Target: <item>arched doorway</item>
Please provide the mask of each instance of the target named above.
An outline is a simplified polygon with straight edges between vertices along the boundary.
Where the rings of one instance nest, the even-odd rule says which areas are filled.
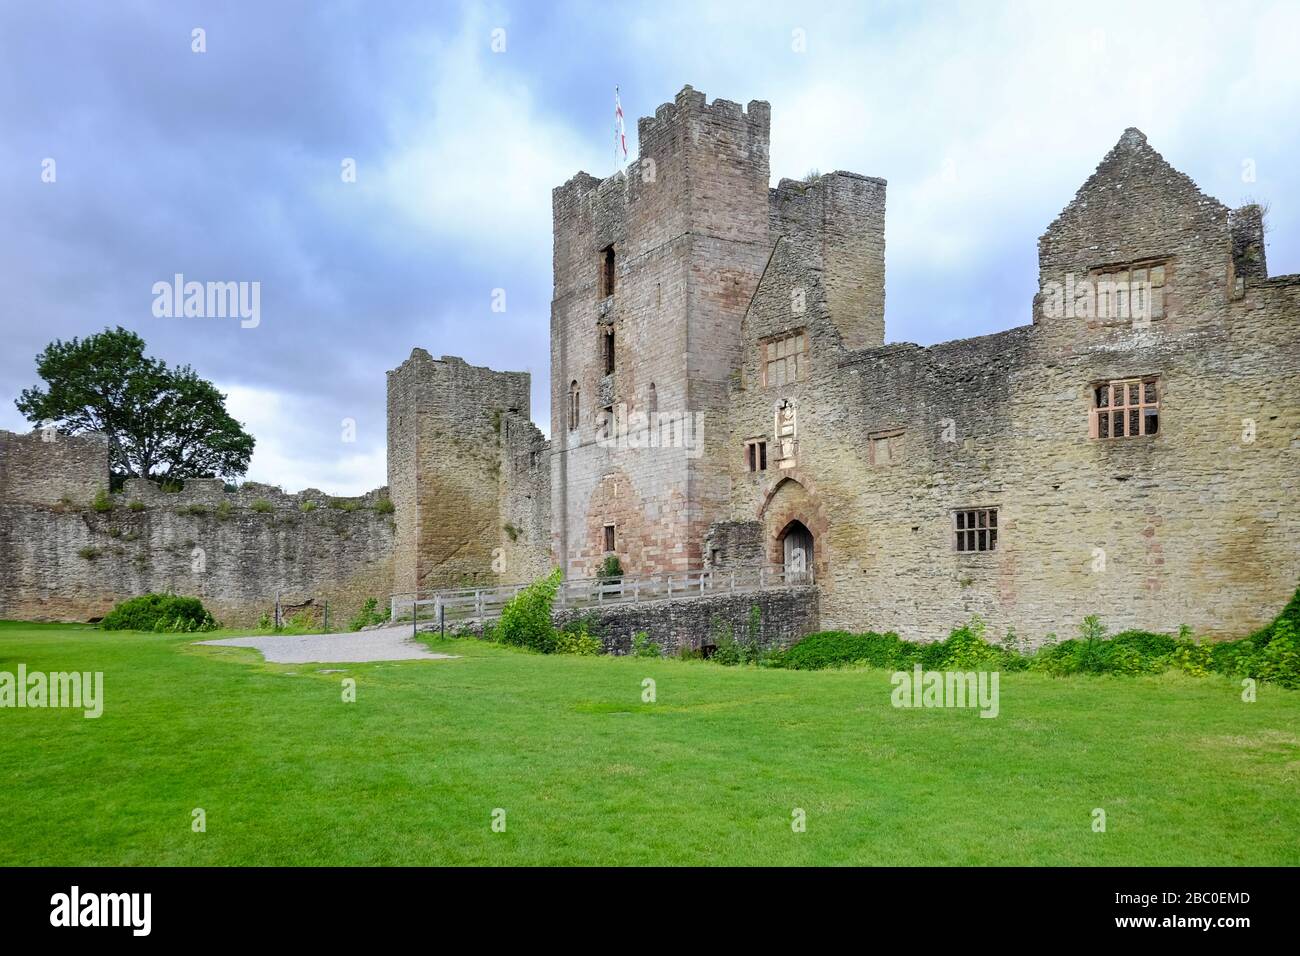
[[[808,528],[799,520],[792,520],[786,526],[780,535],[786,583],[812,583],[812,572],[814,565],[814,538]]]

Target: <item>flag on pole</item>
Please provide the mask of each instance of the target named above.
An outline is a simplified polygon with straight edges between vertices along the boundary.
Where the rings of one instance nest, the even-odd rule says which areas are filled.
[[[615,138],[615,153],[616,161],[626,162],[627,156],[626,138],[624,116],[621,106],[618,85],[615,89],[615,124],[614,128]]]

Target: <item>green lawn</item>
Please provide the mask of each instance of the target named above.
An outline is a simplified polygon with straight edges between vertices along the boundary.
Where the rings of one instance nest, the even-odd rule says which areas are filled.
[[[1261,684],[1257,703],[1242,703],[1238,684],[1223,677],[1053,678],[1027,673],[1001,675],[1001,716],[982,720],[975,711],[892,709],[886,671],[789,672],[666,660],[543,657],[464,640],[436,645],[462,659],[357,665],[266,665],[254,650],[196,647],[191,636],[109,633],[83,627],[0,623],[0,671],[104,671],[106,711],[95,721],[68,710],[0,709],[0,864],[108,865],[115,864],[1300,864],[1300,693]],[[340,700],[343,677],[357,680],[357,703]],[[657,703],[641,703],[642,679],[657,682]],[[192,809],[206,810],[207,832],[191,832]],[[1092,832],[1092,809],[1106,810],[1107,833]],[[807,812],[806,833],[791,832],[792,809]],[[491,831],[493,808],[506,809],[506,832]]]

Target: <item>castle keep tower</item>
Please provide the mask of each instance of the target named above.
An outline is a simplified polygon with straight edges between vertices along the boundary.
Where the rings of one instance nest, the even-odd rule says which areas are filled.
[[[723,439],[727,380],[740,358],[740,321],[769,255],[768,165],[769,105],[755,100],[745,108],[723,99],[710,104],[689,86],[639,124],[640,156],[625,172],[601,181],[582,172],[554,191],[554,295],[552,306],[553,539],[556,556],[571,578],[591,574],[607,553],[617,553],[629,573],[677,570],[699,565],[703,531],[723,510],[728,492]]]
[[[784,179],[776,190],[768,188],[770,107],[766,102],[712,102],[689,86],[639,124],[640,156],[627,170],[602,181],[582,172],[553,192],[555,288],[552,309],[553,544],[556,558],[571,578],[592,574],[607,554],[618,555],[626,571],[644,573],[699,567],[707,528],[727,514],[738,450],[728,433],[729,391],[742,367],[743,322],[760,284],[799,279],[799,297],[787,294],[779,315],[764,316],[776,332],[795,332],[807,322],[804,313],[832,314],[835,347],[860,348],[883,344],[885,182],[847,173],[833,173],[806,184]]]

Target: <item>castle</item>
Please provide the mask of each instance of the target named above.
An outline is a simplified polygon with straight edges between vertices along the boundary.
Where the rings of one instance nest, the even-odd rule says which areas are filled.
[[[388,491],[395,511],[352,531],[365,545],[303,573],[280,560],[288,547],[252,524],[227,546],[257,556],[262,582],[350,595],[529,580],[558,564],[569,578],[590,576],[613,554],[628,574],[766,564],[810,571],[822,628],[894,630],[905,638],[937,638],[973,614],[1036,643],[1096,612],[1113,628],[1171,630],[1184,623],[1209,636],[1239,635],[1273,618],[1300,580],[1300,276],[1268,277],[1260,208],[1227,209],[1166,163],[1138,130],[1129,129],[1039,240],[1040,283],[1031,325],[930,347],[884,342],[885,180],[840,171],[769,188],[769,105],[714,100],[688,87],[639,124],[640,156],[624,171],[601,181],[582,172],[553,191],[554,291],[551,320],[551,439],[531,424],[527,373],[494,371],[416,349],[388,378]],[[37,616],[38,603],[21,596],[73,558],[15,540],[15,521],[34,531],[30,483],[6,478],[5,458],[47,455],[32,436],[8,436],[0,445],[0,542],[25,570],[0,569],[0,616]],[[120,579],[115,589],[141,589],[147,581]],[[63,532],[65,550],[85,536]]]

